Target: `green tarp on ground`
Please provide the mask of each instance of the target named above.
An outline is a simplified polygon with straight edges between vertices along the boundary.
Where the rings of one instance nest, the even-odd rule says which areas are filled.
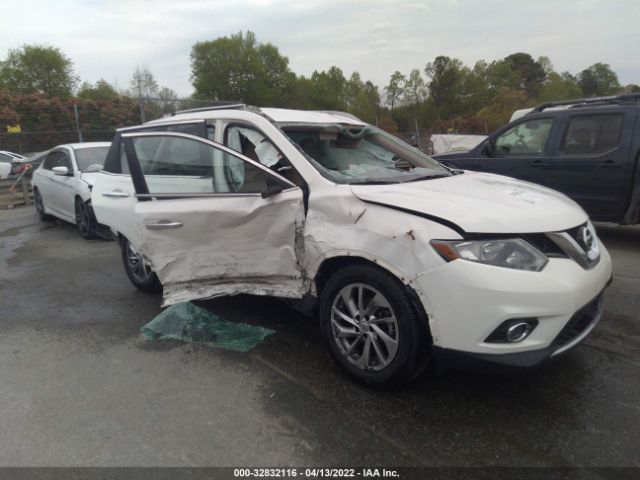
[[[202,343],[233,350],[245,352],[251,350],[268,336],[274,334],[273,330],[241,323],[230,322],[207,310],[199,307],[189,302],[185,302],[169,307],[140,329],[148,340],[177,340]]]

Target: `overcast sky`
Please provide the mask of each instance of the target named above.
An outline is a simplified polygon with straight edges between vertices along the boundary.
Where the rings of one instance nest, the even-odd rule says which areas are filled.
[[[494,60],[519,51],[529,52],[535,59],[542,54],[550,57],[556,70],[575,73],[598,61],[610,64],[622,83],[640,83],[640,1],[636,0],[367,0],[247,0],[243,1],[191,0],[54,0],[26,1],[7,2],[0,17],[0,58],[5,59],[8,49],[27,43],[43,43],[58,47],[71,58],[81,79],[94,82],[101,77],[121,88],[126,88],[136,65],[147,65],[160,84],[173,88],[183,97],[191,94],[189,54],[193,43],[248,30],[254,31],[259,42],[272,42],[287,57],[294,72],[305,75],[337,65],[349,76],[355,70],[382,88],[396,69],[406,74],[413,68],[421,68],[439,54],[457,57],[470,66],[478,59]]]

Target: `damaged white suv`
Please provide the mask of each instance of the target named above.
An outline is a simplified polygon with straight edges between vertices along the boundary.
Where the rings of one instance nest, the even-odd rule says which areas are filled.
[[[98,222],[110,226],[120,239],[125,270],[134,284],[145,291],[163,286],[164,305],[222,295],[246,293],[317,301],[319,318],[331,352],[346,371],[360,380],[377,386],[412,379],[432,358],[445,364],[468,359],[472,365],[497,365],[526,368],[535,366],[575,346],[592,330],[602,313],[602,292],[612,276],[610,258],[584,211],[564,195],[542,187],[500,176],[448,169],[396,138],[346,113],[261,109],[239,105],[187,111],[140,126],[119,130],[91,195]]]

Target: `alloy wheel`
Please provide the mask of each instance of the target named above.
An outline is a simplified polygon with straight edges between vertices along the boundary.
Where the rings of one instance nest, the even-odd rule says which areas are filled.
[[[149,266],[144,261],[141,255],[133,248],[131,244],[127,240],[126,253],[126,261],[132,276],[140,283],[145,283],[150,279],[153,273]]]
[[[398,349],[399,335],[397,319],[390,303],[384,295],[369,285],[362,283],[352,283],[341,289],[335,297],[331,309],[331,332],[340,352],[350,363],[362,370],[368,370],[379,371],[388,366],[393,360]]]
[[[38,190],[36,190],[34,195],[35,205],[37,211],[40,217],[44,217],[45,214],[43,202],[42,198]]]
[[[88,236],[90,232],[90,223],[89,212],[84,202],[78,201],[76,203],[76,224],[80,234],[84,237]]]

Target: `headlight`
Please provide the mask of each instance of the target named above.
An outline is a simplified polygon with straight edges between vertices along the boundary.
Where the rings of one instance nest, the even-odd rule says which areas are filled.
[[[430,243],[438,253],[447,261],[459,259],[496,266],[529,271],[539,271],[543,269],[548,260],[545,255],[521,238],[512,238],[508,239],[478,240],[469,241],[465,240],[444,241],[440,240],[434,240]]]
[[[589,235],[585,234],[585,237],[583,241],[585,245],[585,252],[590,262],[594,262],[598,259],[600,255],[599,242],[596,230],[591,221],[588,221],[586,227]]]

